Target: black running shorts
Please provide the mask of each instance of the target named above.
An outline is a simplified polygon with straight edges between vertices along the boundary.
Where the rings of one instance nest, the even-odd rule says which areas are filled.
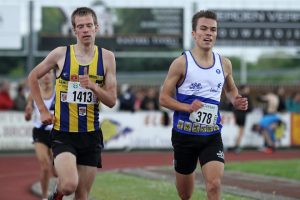
[[[101,156],[101,151],[103,148],[103,138],[102,131],[84,132],[74,133],[58,131],[53,129],[51,133],[51,146],[53,153],[54,158],[59,154],[65,152],[70,152],[76,156],[76,160],[78,165],[94,166],[100,168],[102,167]]]
[[[49,149],[51,146],[51,139],[50,132],[52,131],[48,130],[41,129],[34,127],[32,131],[33,143],[40,143],[45,144]]]
[[[173,130],[172,133],[172,143],[174,154],[174,167],[176,172],[187,175],[192,173],[196,168],[199,159],[201,167],[208,162],[213,161],[219,161],[224,163],[223,143],[220,133],[207,136],[191,135],[187,134],[183,134]]]

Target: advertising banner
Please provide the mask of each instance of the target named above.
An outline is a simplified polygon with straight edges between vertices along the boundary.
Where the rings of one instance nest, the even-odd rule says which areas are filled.
[[[292,145],[296,145],[299,146],[300,144],[300,114],[298,113],[292,113],[291,116],[291,141]]]
[[[99,27],[99,31],[96,37],[96,44],[114,51],[143,51],[158,50],[162,51],[167,50],[181,50],[183,47],[183,8],[112,8],[108,8],[103,4],[93,6],[98,18]],[[71,21],[70,17],[74,8],[72,7],[42,7],[42,28],[40,32],[39,46],[38,50],[51,50],[58,46],[76,42],[76,38],[73,36]]]
[[[218,17],[218,37],[216,45],[223,46],[289,46],[293,47],[300,46],[300,11],[294,10],[215,10]]]
[[[162,122],[163,113],[159,112],[144,111],[146,112],[103,112],[99,114],[101,126],[103,133],[105,150],[120,150],[143,149],[172,149],[171,138],[172,124],[166,125]],[[32,138],[32,122],[26,122],[24,119],[24,114],[21,112],[0,112],[0,150],[10,150],[33,149]],[[299,122],[294,121],[290,123],[290,113],[286,113],[279,116],[285,124],[285,128],[277,133],[276,140],[276,145],[279,147],[287,147],[291,146],[291,129],[290,125],[292,123],[293,144],[300,145],[299,133],[299,129],[294,129]],[[264,141],[261,135],[252,131],[251,127],[260,120],[262,116],[261,113],[253,112],[247,115],[245,129],[245,133],[241,143],[241,147],[252,147],[259,148],[264,145]],[[223,143],[225,148],[232,147],[238,134],[238,128],[235,122],[234,116],[232,112],[221,112],[223,125],[222,134]],[[293,116],[293,120],[299,120],[300,116]],[[172,122],[172,111],[168,114]]]

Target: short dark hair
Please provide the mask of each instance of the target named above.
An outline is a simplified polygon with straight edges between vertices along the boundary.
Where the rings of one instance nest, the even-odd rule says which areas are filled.
[[[277,123],[278,126],[284,126],[282,127],[286,128],[286,123],[284,121],[280,120],[278,120]]]
[[[195,31],[196,29],[197,23],[199,18],[207,18],[212,19],[217,21],[217,17],[216,13],[210,10],[200,10],[199,12],[195,13],[192,19],[192,30]]]
[[[75,9],[72,14],[71,17],[71,22],[74,29],[76,25],[75,22],[75,17],[78,16],[85,16],[91,14],[93,18],[95,26],[96,25],[98,25],[97,17],[95,12],[91,8],[85,7],[80,7],[76,9]]]
[[[253,132],[257,132],[260,133],[262,129],[262,127],[258,124],[253,124],[251,128],[251,129]]]

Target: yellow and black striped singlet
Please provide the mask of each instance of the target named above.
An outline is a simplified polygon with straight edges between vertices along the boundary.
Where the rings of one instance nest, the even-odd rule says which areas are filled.
[[[81,65],[76,59],[73,44],[67,47],[64,66],[60,75],[56,80],[56,84],[55,87],[56,91],[55,112],[55,118],[54,129],[59,131],[70,132],[86,132],[95,131],[100,129],[99,120],[99,105],[100,101],[96,100],[96,103],[90,104],[72,103],[67,101],[68,85],[70,81],[79,82],[79,75],[84,75],[84,68],[88,66],[88,72],[90,80],[96,83],[101,87],[103,86],[104,82],[104,72],[102,54],[102,49],[96,46],[94,56],[91,62],[87,65]]]

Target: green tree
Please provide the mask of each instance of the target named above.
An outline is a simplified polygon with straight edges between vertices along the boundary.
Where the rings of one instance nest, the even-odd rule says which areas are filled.
[[[58,7],[43,7],[42,10],[42,27],[40,33],[53,34],[57,34],[61,33],[61,28],[63,23],[65,22],[66,18],[62,10]]]
[[[252,64],[251,67],[254,69],[259,69],[261,70],[263,66],[263,69],[276,69],[283,68],[281,69],[288,68],[294,68],[300,66],[300,58],[290,55],[284,52],[277,52],[273,54],[263,54],[258,58],[257,62]]]
[[[3,75],[11,77],[19,77],[24,75],[25,73],[26,58],[24,57],[0,57],[0,75]]]
[[[144,20],[153,20],[153,16],[151,13],[151,9],[143,9],[129,8],[127,9],[117,9],[116,8],[115,13],[118,19],[118,21],[115,27],[116,33],[120,34],[129,33],[143,33],[145,32],[141,26],[140,23]],[[148,31],[153,33],[156,30],[152,29],[154,30],[149,29]]]

